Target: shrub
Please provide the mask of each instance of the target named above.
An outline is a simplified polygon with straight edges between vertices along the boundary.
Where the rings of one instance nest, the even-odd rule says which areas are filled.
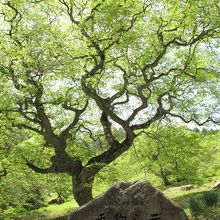
[[[189,208],[192,213],[197,213],[201,211],[201,203],[199,199],[200,198],[192,198],[194,197],[190,198],[188,202],[189,202]]]
[[[27,210],[35,210],[40,208],[44,206],[45,204],[44,200],[39,190],[37,188],[36,190],[32,192],[35,192],[31,195],[30,196],[29,198],[24,201],[27,202],[23,205],[23,209],[24,208]]]
[[[216,205],[215,206],[217,205],[218,195],[216,192],[205,192],[203,193],[203,197],[204,203],[208,206],[212,206]]]
[[[30,211],[31,210],[35,210],[40,208],[44,206],[43,200],[33,197],[27,200],[26,201],[26,205],[25,203],[22,207],[25,209]]]

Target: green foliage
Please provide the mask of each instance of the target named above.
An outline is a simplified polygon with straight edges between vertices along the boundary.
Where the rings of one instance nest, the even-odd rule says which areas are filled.
[[[209,166],[206,166],[206,169],[202,169],[200,170],[200,174],[206,179],[210,181],[215,181],[217,176],[217,178],[218,178],[220,174],[220,142],[219,144],[220,133],[215,131],[211,131],[207,132],[208,131],[203,131],[202,139],[201,143],[203,147],[205,147],[204,154],[206,154],[206,164],[209,164]],[[212,155],[210,158],[210,154],[206,151],[211,151],[211,152],[214,157]]]
[[[41,194],[38,190],[35,190],[35,192],[33,192],[32,196],[27,199],[26,199],[25,203],[22,207],[26,210],[35,210],[40,208],[44,206],[45,204],[45,203]]]
[[[189,208],[193,214],[199,214],[197,213],[201,212],[202,208],[201,206],[201,202],[199,198],[198,197],[196,198],[191,197],[188,202],[189,204]]]
[[[216,206],[218,201],[218,194],[215,192],[204,192],[203,197],[203,199],[206,205],[209,206]]]
[[[204,201],[204,193],[206,192],[207,193],[212,192],[214,191],[210,190],[212,183],[208,183],[200,186],[197,186],[195,189],[187,191],[183,191],[182,192],[181,187],[168,188],[168,189],[164,191],[164,193],[176,201],[180,206],[184,208],[190,220],[205,220],[218,219],[219,217],[220,205],[218,202],[217,206],[207,206]],[[214,192],[218,194],[219,197],[220,195],[220,191],[216,191]],[[191,206],[194,208],[190,208],[190,204],[191,202]],[[193,211],[193,210],[197,210],[198,211]]]
[[[167,178],[170,183],[181,182],[198,182],[202,181],[202,177],[200,171],[202,167],[206,164],[207,165],[208,161],[212,156],[212,149],[207,147],[208,146],[201,145],[202,141],[202,138],[198,132],[191,131],[184,127],[162,127],[155,130],[155,128],[138,138],[136,144],[138,147],[137,153],[140,155],[140,160],[142,160],[149,172],[152,172],[159,177],[165,182],[164,178]]]

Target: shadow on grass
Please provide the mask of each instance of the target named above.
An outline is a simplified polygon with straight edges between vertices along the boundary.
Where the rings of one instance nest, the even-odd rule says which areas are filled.
[[[196,220],[220,220],[220,191],[219,189],[217,190],[207,190],[200,192],[190,192],[186,194],[173,198],[174,201],[184,208],[188,215],[191,214],[191,218],[189,219]],[[208,192],[213,192],[217,193],[218,197],[217,205],[207,206],[204,201],[204,194]],[[198,201],[199,201],[200,206],[200,210],[197,212],[193,212],[189,207],[190,199],[192,199],[192,198],[197,200]]]
[[[56,217],[51,217],[44,215],[32,215],[32,216],[20,218],[13,218],[13,220],[34,220],[32,219],[37,220],[67,220],[68,216],[68,215]]]
[[[184,205],[187,205],[190,198],[201,198],[204,194],[206,192],[214,192],[218,194],[218,205],[220,205],[219,203],[220,201],[219,202],[220,198],[220,191],[219,189],[217,190],[205,190],[201,192],[189,192],[186,194],[179,196],[173,198],[173,200],[184,207]]]
[[[61,216],[63,217],[59,217],[51,219],[52,220],[67,220],[68,216]]]

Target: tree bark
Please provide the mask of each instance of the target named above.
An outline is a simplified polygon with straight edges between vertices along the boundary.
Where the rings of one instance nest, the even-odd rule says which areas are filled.
[[[160,175],[160,176],[165,186],[167,186],[171,185],[171,184],[166,174],[166,172],[164,172],[161,168]]]
[[[90,185],[86,183],[77,183],[75,179],[76,179],[76,177],[72,177],[73,181],[72,179],[73,194],[74,198],[80,207],[81,206],[85,204],[91,200],[93,199],[92,192],[92,185]]]
[[[160,168],[160,171],[156,172],[155,175],[161,178],[163,182],[164,185],[166,186],[171,185],[171,183],[169,179],[168,178],[169,175],[171,175],[171,172],[163,169],[164,168]]]
[[[79,175],[73,175],[72,178],[72,187],[74,199],[75,199],[79,206],[81,206],[93,199],[92,193],[92,189],[94,181],[95,176],[97,173],[98,172],[93,169],[89,169],[85,167]]]

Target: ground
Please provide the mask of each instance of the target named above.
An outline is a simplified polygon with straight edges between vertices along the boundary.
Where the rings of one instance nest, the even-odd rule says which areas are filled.
[[[184,208],[187,214],[191,220],[220,220],[220,189],[214,190],[211,189],[211,184],[206,184],[201,186],[197,186],[193,189],[186,191],[181,190],[181,186],[175,187],[162,187],[161,189],[164,193],[166,195],[170,198],[177,202],[178,204]],[[71,200],[67,202],[60,205],[50,205],[46,207],[33,211],[23,213],[19,213],[19,211],[12,210],[8,210],[8,218],[4,219],[28,220],[32,219],[37,220],[44,220],[49,219],[58,220],[62,220],[66,219],[66,217],[73,209],[77,207],[77,204]],[[216,206],[212,206],[208,207],[201,203],[201,209],[197,213],[193,213],[189,208],[189,202],[190,198],[196,198],[199,202],[204,194],[204,192],[214,192],[218,194],[218,202]]]

